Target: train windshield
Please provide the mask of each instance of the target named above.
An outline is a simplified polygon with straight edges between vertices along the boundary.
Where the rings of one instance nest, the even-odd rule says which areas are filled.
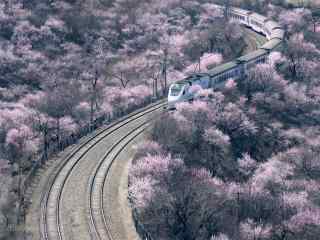
[[[174,84],[171,86],[170,95],[173,96],[178,96],[180,93],[183,87],[183,85],[181,84]]]

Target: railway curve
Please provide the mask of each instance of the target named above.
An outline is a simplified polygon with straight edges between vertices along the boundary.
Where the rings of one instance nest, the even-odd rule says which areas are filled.
[[[163,107],[167,105],[166,101],[162,100],[133,113],[110,125],[102,128],[90,136],[72,151],[51,171],[45,185],[43,185],[44,192],[41,197],[40,204],[39,229],[39,239],[47,240],[80,239],[94,239],[98,240],[103,239],[113,240],[132,239],[138,239],[137,235],[130,233],[126,233],[124,227],[120,226],[124,221],[134,233],[134,227],[133,222],[120,216],[122,212],[129,212],[131,209],[124,209],[114,198],[119,199],[123,202],[127,201],[126,196],[122,191],[126,191],[127,183],[121,176],[128,174],[128,165],[131,157],[125,154],[133,143],[139,141],[150,124],[153,120],[161,115],[164,110]],[[249,30],[246,29],[248,49],[252,51],[265,44],[265,40]],[[119,192],[119,186],[122,186],[123,190]]]

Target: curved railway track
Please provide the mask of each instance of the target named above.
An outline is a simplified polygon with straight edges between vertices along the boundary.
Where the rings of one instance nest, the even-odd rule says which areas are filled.
[[[98,144],[112,134],[119,132],[126,126],[133,123],[138,125],[123,134],[125,135],[110,148],[100,162],[92,180],[89,185],[91,190],[89,200],[90,218],[92,221],[90,229],[92,229],[96,236],[101,236],[101,237],[95,239],[102,239],[101,235],[99,235],[102,229],[106,230],[107,228],[105,215],[101,207],[102,201],[97,200],[99,202],[98,206],[94,200],[97,193],[101,199],[103,192],[103,186],[109,167],[119,152],[136,136],[143,131],[143,130],[155,116],[160,113],[166,104],[165,100],[145,108],[124,118],[117,122],[99,131],[83,143],[77,148],[58,166],[47,185],[47,192],[42,196],[41,205],[41,211],[40,228],[41,239],[52,240],[56,240],[69,239],[64,236],[63,229],[61,222],[60,210],[61,196],[68,179],[74,170],[76,165],[80,163],[84,156]],[[105,225],[98,224],[98,219],[104,219],[103,224]],[[110,163],[105,161],[111,157],[114,156]],[[99,185],[95,185],[95,183],[100,183]],[[102,176],[102,183],[100,177],[100,176]]]
[[[110,227],[110,216],[107,216],[104,210],[103,198],[104,196],[104,188],[107,178],[107,176],[114,161],[121,151],[133,140],[139,135],[148,127],[149,123],[144,123],[139,126],[135,128],[117,142],[113,146],[106,154],[102,159],[90,180],[88,194],[88,206],[90,221],[90,230],[92,235],[92,239],[96,239],[98,240],[105,239],[105,236],[108,236],[108,239],[113,240],[114,238],[111,232]]]
[[[113,240],[122,240],[121,234],[117,235],[113,229],[116,223],[112,223],[112,209],[115,205],[106,206],[104,196],[108,202],[113,201],[114,189],[111,189],[113,185],[120,184],[112,176],[117,176],[116,169],[112,174],[112,168],[115,162],[124,149],[144,132],[153,120],[159,116],[163,111],[163,107],[168,103],[164,100],[158,102],[133,113],[108,126],[97,131],[88,137],[63,159],[55,168],[46,182],[45,190],[42,194],[40,202],[40,230],[39,228],[40,239],[45,240],[91,239],[98,240],[104,239]],[[77,181],[72,176],[78,171],[85,168],[88,161],[93,161],[83,177],[82,183],[85,189],[82,193],[84,200],[76,205],[82,204],[86,210],[81,213],[81,218],[85,218],[86,231],[87,236],[75,237],[71,237],[68,232],[68,228],[72,228],[64,221],[65,216],[63,196],[70,194],[69,189],[77,183],[67,187],[72,181]],[[252,49],[254,44],[261,45],[263,41],[253,34],[246,31],[247,37]],[[88,156],[102,146],[104,152],[92,159]],[[108,140],[112,143],[104,144],[100,144]],[[71,202],[68,206],[72,206],[77,204]],[[123,166],[117,165],[118,170]],[[78,167],[82,164],[82,168]]]

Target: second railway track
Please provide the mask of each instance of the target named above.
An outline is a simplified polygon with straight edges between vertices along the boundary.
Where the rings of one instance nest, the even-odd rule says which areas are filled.
[[[41,202],[41,208],[40,231],[41,239],[52,240],[72,239],[73,237],[67,234],[68,230],[64,229],[63,225],[67,226],[61,220],[61,209],[62,195],[68,195],[65,185],[76,167],[81,163],[90,163],[84,158],[109,136],[113,135],[122,139],[115,144],[111,143],[108,148],[101,150],[110,154],[114,148],[116,150],[119,145],[123,147],[126,145],[128,137],[131,139],[135,137],[136,131],[140,132],[150,120],[153,117],[163,111],[163,107],[166,105],[165,101],[161,101],[132,114],[101,130],[88,139],[72,152],[57,168],[51,179],[49,179],[46,192],[43,196]],[[95,239],[107,239],[105,235],[100,238]],[[97,169],[94,173],[94,176],[97,176]],[[99,212],[103,213],[103,209],[100,208]],[[100,216],[94,215],[95,220]],[[101,227],[99,229],[94,232],[100,232]],[[97,225],[91,225],[91,229]],[[93,176],[93,179],[97,180],[97,178]],[[101,166],[103,165],[103,161],[101,161]],[[89,178],[91,176],[83,176]],[[92,199],[91,197],[90,197],[90,204]],[[80,204],[75,202],[72,204]]]
[[[117,174],[124,174],[122,163],[119,157],[128,145],[139,138],[151,119],[162,111],[162,107],[166,105],[166,101],[161,101],[133,113],[108,126],[97,131],[87,138],[56,166],[54,170],[49,176],[44,187],[45,191],[42,193],[40,203],[40,219],[39,238],[45,240],[70,240],[74,239],[81,240],[93,239],[98,240],[103,239],[112,240],[135,239],[131,237],[115,234],[113,229],[117,228],[115,221],[121,221],[113,218],[120,218],[119,210],[116,216],[110,216],[116,212],[111,209],[115,207],[114,201],[114,197],[117,193],[116,185],[120,185],[120,178]],[[248,32],[246,33],[250,51],[263,44],[266,40],[256,35]],[[115,170],[109,170],[114,167]]]
[[[93,175],[89,182],[88,197],[88,201],[89,221],[92,239],[100,240],[104,239],[113,240],[117,238],[113,236],[111,229],[110,216],[105,213],[104,208],[103,200],[104,196],[104,187],[108,177],[108,174],[111,168],[112,164],[123,149],[140,134],[144,132],[149,125],[149,123],[142,123],[142,124],[133,129],[126,135],[116,142],[112,147],[101,160]]]

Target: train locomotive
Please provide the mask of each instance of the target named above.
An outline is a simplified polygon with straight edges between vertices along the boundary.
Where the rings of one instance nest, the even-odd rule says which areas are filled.
[[[168,95],[168,105],[169,109],[174,109],[177,102],[192,100],[195,92],[190,90],[196,85],[200,85],[202,89],[211,88],[218,88],[224,85],[229,78],[235,79],[244,78],[250,68],[257,64],[266,62],[270,52],[280,48],[284,37],[284,31],[278,23],[254,12],[249,11],[237,8],[231,8],[228,12],[229,17],[233,20],[252,29],[257,32],[265,35],[268,41],[256,50],[248,54],[242,56],[230,62],[218,66],[205,73],[199,73],[193,74],[182,80],[176,82],[170,85]],[[221,5],[215,7],[222,9]]]

